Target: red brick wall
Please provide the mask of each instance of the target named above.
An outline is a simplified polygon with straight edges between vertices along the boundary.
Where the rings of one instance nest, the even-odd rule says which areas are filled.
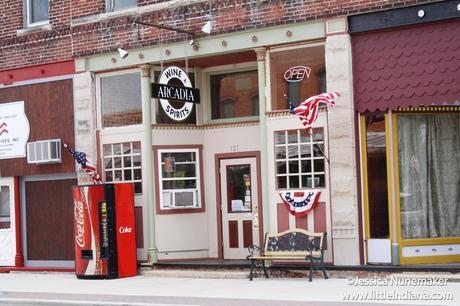
[[[137,40],[137,27],[133,21],[135,16],[118,18],[82,25],[72,26],[69,20],[99,14],[105,11],[105,0],[50,0],[50,23],[52,30],[39,32],[18,36],[16,31],[23,28],[23,1],[0,0],[1,14],[3,21],[0,26],[0,71],[20,67],[65,60],[113,51],[117,48],[117,42],[131,36],[126,48],[136,48],[154,45],[159,42],[161,32],[163,43],[185,39],[183,34],[153,28]],[[170,7],[162,11],[156,11],[139,16],[146,22],[164,23],[185,29],[198,29],[208,20],[199,18],[188,21],[188,18],[208,14],[212,11],[214,23],[213,35],[266,27],[331,17],[385,9],[421,3],[433,2],[433,0],[321,0],[313,1],[251,0],[221,0],[212,2],[211,9],[208,5],[210,1],[179,7]],[[138,0],[139,6],[167,2],[163,0]]]

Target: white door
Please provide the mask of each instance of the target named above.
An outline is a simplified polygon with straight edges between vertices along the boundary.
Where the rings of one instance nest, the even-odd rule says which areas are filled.
[[[221,202],[222,222],[223,248],[223,255],[224,259],[245,259],[248,254],[248,247],[253,244],[259,245],[259,222],[258,203],[259,199],[258,190],[258,183],[256,158],[236,158],[234,159],[224,159],[220,161]]]
[[[15,203],[14,194],[14,182],[13,178],[6,178],[2,177],[0,180],[0,266],[14,266],[15,260],[15,234],[14,201]]]

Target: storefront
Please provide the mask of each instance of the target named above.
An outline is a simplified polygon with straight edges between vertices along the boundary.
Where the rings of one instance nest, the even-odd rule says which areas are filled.
[[[71,186],[77,183],[74,160],[70,154],[61,154],[61,143],[65,142],[74,147],[74,124],[73,83],[74,61],[4,71],[0,75],[3,84],[0,88],[0,260],[0,266],[53,267],[73,267],[73,213],[71,193]]]
[[[136,187],[136,203],[138,236],[138,259],[142,261],[158,257],[159,261],[212,258],[219,259],[245,259],[248,245],[262,243],[264,234],[298,227],[318,232],[328,231],[326,259],[330,263],[359,264],[359,244],[354,145],[353,109],[351,98],[351,41],[346,32],[346,19],[309,22],[201,38],[192,47],[186,41],[133,50],[123,59],[114,54],[78,59],[76,81],[76,118],[88,121],[89,130],[77,127],[76,135],[79,149],[99,157],[105,182],[133,182]],[[312,136],[305,130],[298,118],[289,113],[287,99],[297,105],[305,99],[326,90],[341,91],[342,96],[335,109],[321,112]],[[291,215],[278,194],[282,190],[304,191],[315,190],[321,192],[318,205],[307,216],[298,217]],[[159,101],[154,95],[166,95],[162,88],[153,85],[163,79],[162,72],[168,68],[183,76],[166,85],[182,87],[194,87],[200,91],[200,102]],[[332,252],[337,248],[339,256]],[[98,109],[91,113],[87,109]]]
[[[350,29],[352,33],[354,76],[354,93],[356,109],[360,116],[362,183],[364,210],[364,221],[367,262],[372,263],[412,264],[421,263],[447,263],[460,261],[460,104],[459,79],[460,65],[458,32],[460,28],[459,13],[456,1],[424,5],[392,11],[350,17]],[[380,23],[385,17],[387,22]]]

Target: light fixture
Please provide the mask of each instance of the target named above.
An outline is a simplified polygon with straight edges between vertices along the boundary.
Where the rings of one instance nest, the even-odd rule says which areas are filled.
[[[421,9],[421,10],[418,11],[418,17],[422,18],[423,17],[425,16],[425,11]]]
[[[118,48],[117,50],[119,54],[120,58],[125,59],[129,54],[129,52],[121,48]]]
[[[202,27],[201,31],[205,33],[210,34],[212,30],[212,23],[211,21],[207,21],[205,25]]]
[[[457,11],[460,11],[460,4],[458,4],[457,7]]]

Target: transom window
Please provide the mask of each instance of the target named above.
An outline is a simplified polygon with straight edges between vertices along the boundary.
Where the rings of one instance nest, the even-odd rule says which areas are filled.
[[[161,209],[166,210],[189,208],[198,209],[202,207],[201,200],[199,149],[160,149],[156,152],[159,163],[158,171],[159,183],[160,205]]]
[[[49,0],[25,0],[26,9],[25,7],[26,14],[27,26],[31,26],[47,24],[49,21]]]
[[[104,144],[103,147],[104,169],[105,177],[106,182],[134,182],[134,189],[135,193],[142,193],[142,174],[141,151],[141,142],[123,142],[125,143]]]
[[[322,128],[314,128],[311,135],[307,129],[297,130],[277,131],[274,133],[276,172],[276,179],[277,189],[314,188],[325,187],[324,134]]]
[[[141,77],[139,72],[134,72],[130,73],[127,73],[100,77],[101,106],[102,112],[102,124],[104,128],[111,127],[117,127],[142,124],[142,107],[141,84]]]
[[[137,6],[137,0],[107,0],[107,11],[111,12],[125,9],[135,7]]]

